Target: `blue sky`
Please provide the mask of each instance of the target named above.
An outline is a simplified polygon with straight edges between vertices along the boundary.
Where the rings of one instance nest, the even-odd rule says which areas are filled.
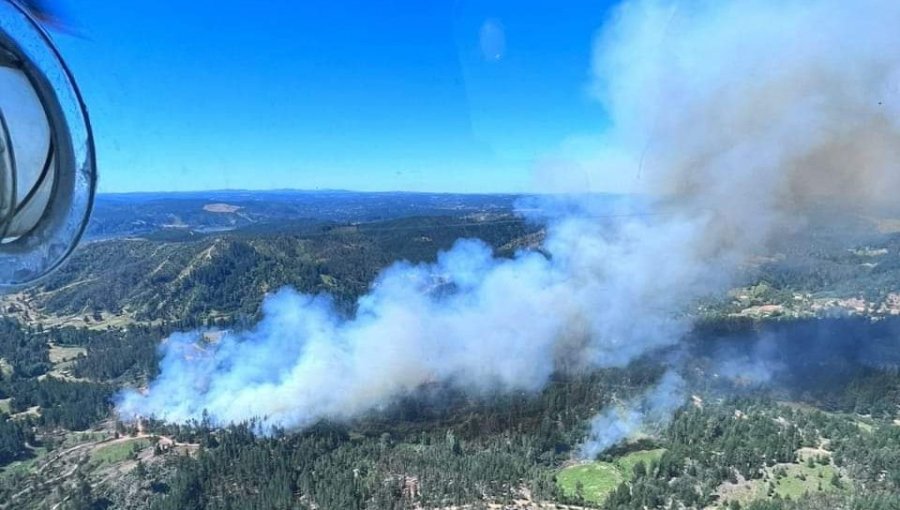
[[[534,166],[554,157],[568,138],[596,133],[603,128],[603,110],[589,95],[591,49],[595,34],[609,14],[608,0],[527,2],[508,0],[360,0],[231,2],[218,0],[116,2],[107,0],[58,1],[78,37],[57,32],[54,37],[77,78],[92,117],[97,145],[101,192],[270,188],[451,191],[458,192],[533,191]]]

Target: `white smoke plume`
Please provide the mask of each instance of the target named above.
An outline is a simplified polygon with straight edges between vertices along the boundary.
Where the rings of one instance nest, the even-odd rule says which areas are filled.
[[[725,289],[736,267],[764,251],[771,240],[802,225],[805,206],[825,201],[836,206],[880,204],[900,190],[900,48],[895,32],[900,23],[900,3],[893,0],[816,0],[624,1],[598,38],[593,66],[596,94],[607,110],[611,127],[598,139],[603,149],[595,171],[637,173],[644,192],[657,198],[656,216],[626,217],[606,226],[586,214],[569,212],[547,219],[546,256],[526,251],[509,260],[492,258],[490,249],[478,241],[462,241],[431,265],[396,264],[385,270],[350,320],[339,317],[327,299],[284,290],[266,300],[263,321],[250,332],[228,334],[219,343],[196,347],[194,335],[174,335],[164,343],[160,374],[145,394],[131,391],[118,396],[118,412],[124,417],[139,415],[177,421],[200,418],[205,409],[215,424],[260,417],[271,424],[298,428],[321,418],[344,419],[378,408],[427,383],[437,382],[474,390],[538,390],[553,372],[576,363],[582,368],[624,365],[646,352],[678,341],[689,326],[690,308],[698,298]]]
[[[652,433],[669,423],[674,412],[684,403],[686,396],[686,382],[672,371],[666,373],[658,384],[639,398],[622,405],[609,407],[591,420],[590,430],[585,440],[578,450],[580,458],[592,460],[600,454],[621,441],[631,438],[640,433]]]

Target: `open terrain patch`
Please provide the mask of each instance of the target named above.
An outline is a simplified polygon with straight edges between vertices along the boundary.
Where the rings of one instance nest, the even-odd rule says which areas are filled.
[[[605,500],[606,496],[622,483],[632,479],[634,466],[640,462],[647,464],[658,459],[664,451],[663,449],[656,449],[631,452],[610,462],[601,461],[572,465],[561,470],[557,475],[557,483],[564,494],[569,497],[576,497],[580,496],[587,502],[599,504]]]

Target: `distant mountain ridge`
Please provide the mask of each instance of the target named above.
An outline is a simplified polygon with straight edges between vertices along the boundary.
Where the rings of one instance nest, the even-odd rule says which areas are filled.
[[[98,195],[87,233],[87,239],[103,239],[144,235],[163,230],[176,230],[202,232],[231,230],[247,226],[301,220],[329,221],[346,223],[380,221],[415,216],[459,215],[469,213],[510,213],[522,195],[512,194],[462,194],[395,192],[359,192],[336,190],[307,191],[293,190],[248,191],[244,190],[221,190],[189,192],[151,192]]]

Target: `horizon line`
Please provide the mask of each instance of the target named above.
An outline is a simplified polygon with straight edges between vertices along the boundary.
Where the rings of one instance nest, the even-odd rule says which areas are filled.
[[[503,191],[432,191],[390,190],[356,190],[341,188],[267,188],[263,189],[243,188],[220,188],[216,189],[180,190],[124,191],[96,191],[95,196],[113,196],[166,194],[175,195],[229,193],[276,193],[281,192],[310,193],[345,193],[368,194],[455,195],[532,196],[579,195],[599,195],[624,196],[634,193],[621,193],[600,191],[592,192],[525,192]]]

